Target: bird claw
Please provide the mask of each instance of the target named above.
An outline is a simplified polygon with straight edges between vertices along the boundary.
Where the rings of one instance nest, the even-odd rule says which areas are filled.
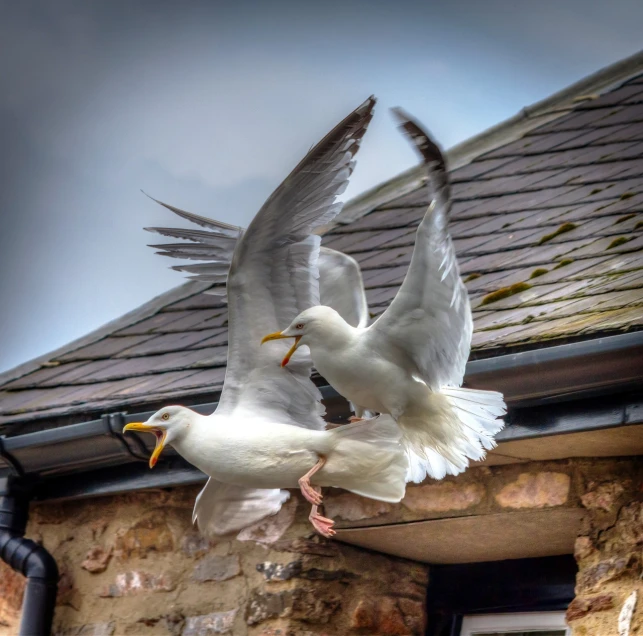
[[[320,491],[319,492],[312,486],[307,478],[303,477],[298,481],[302,494],[307,501],[313,505],[321,505],[323,498]]]
[[[311,512],[309,519],[316,531],[323,536],[327,538],[331,538],[336,535],[336,531],[333,528],[335,522],[331,519],[324,517],[316,512]]]
[[[351,416],[348,418],[348,422],[353,423],[361,421],[364,421],[365,418],[361,417],[354,416]]]

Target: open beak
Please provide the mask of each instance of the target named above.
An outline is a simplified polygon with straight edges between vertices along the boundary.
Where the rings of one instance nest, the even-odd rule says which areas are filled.
[[[123,434],[127,431],[132,431],[152,433],[156,436],[156,445],[148,463],[150,468],[154,467],[164,447],[167,435],[166,431],[158,427],[152,426],[142,422],[134,422],[126,425],[123,429]]]
[[[273,340],[289,338],[294,338],[295,342],[289,350],[284,358],[281,363],[281,366],[284,367],[287,365],[290,359],[298,347],[302,336],[293,336],[285,335],[281,332],[274,332],[276,333],[269,334],[262,339],[261,344],[263,344],[268,341]]]

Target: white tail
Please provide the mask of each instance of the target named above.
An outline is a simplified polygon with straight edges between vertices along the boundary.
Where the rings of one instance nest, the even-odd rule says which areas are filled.
[[[507,412],[502,393],[451,387],[443,387],[440,392],[428,392],[422,409],[406,413],[397,420],[402,430],[409,463],[407,481],[421,482],[427,475],[440,480],[447,474],[457,475],[467,468],[470,460],[482,460],[487,451],[495,447],[494,435],[503,428],[504,422],[501,418]]]
[[[333,483],[329,484],[369,498],[392,503],[398,502],[404,497],[408,462],[404,448],[401,443],[402,434],[394,419],[387,415],[381,415],[375,418],[342,426],[329,431],[337,440],[337,444],[328,460],[329,466],[333,464],[329,474],[333,474]]]

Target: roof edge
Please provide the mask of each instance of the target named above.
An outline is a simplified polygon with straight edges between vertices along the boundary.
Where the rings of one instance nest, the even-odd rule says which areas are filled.
[[[92,344],[116,331],[127,327],[153,315],[166,306],[208,289],[212,285],[203,282],[189,281],[157,296],[136,308],[69,343],[54,350],[25,362],[0,374],[0,386],[30,373],[40,368],[45,362],[85,346]]]
[[[623,82],[643,70],[643,50],[597,71],[537,102],[520,110],[517,114],[448,149],[446,155],[450,171],[466,165],[482,154],[518,139],[528,132],[573,110],[580,102],[593,99],[596,93],[603,93],[608,89]],[[334,221],[336,225],[348,224],[360,218],[376,208],[420,187],[425,179],[423,165],[418,165],[385,182],[374,187],[348,201]]]

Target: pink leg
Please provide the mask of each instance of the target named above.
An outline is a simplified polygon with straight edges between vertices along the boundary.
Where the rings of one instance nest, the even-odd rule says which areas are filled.
[[[304,475],[298,481],[301,491],[305,499],[314,506],[320,505],[322,501],[321,488],[318,492],[311,484],[309,479],[324,466],[326,462],[326,458],[321,456],[317,463]]]
[[[365,418],[354,416],[350,416],[347,420],[351,423],[362,421],[364,421]]]
[[[332,538],[336,533],[334,529],[333,530],[334,521],[321,515],[318,511],[318,506],[313,504],[309,518],[310,522],[318,533],[327,538]]]

